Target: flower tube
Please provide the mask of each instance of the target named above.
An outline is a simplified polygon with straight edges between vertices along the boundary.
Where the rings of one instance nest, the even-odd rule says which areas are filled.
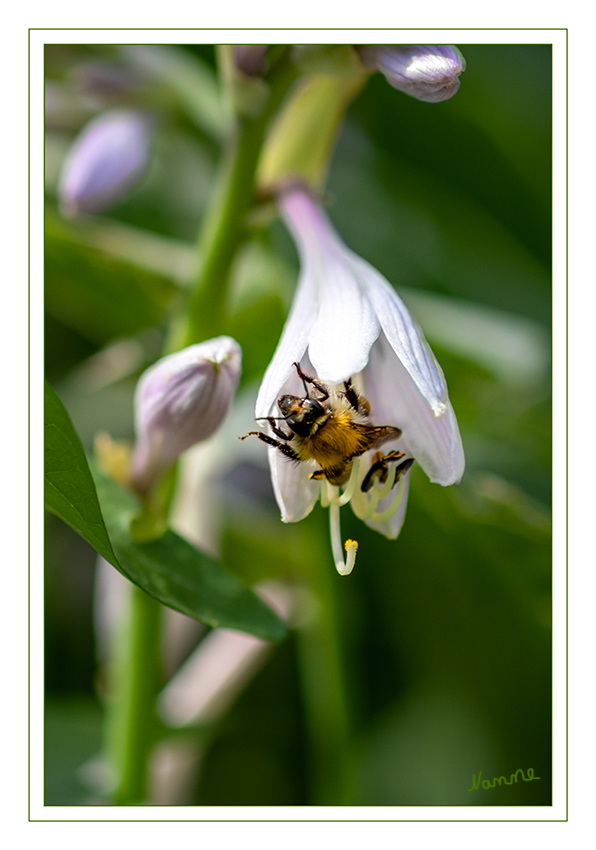
[[[352,422],[370,423],[381,441],[362,452],[359,446],[348,464],[350,476],[343,480],[318,473],[311,463],[292,463],[290,454],[271,444],[275,439],[266,435],[274,491],[284,522],[298,521],[308,515],[317,500],[330,507],[331,534],[336,566],[343,575],[350,571],[355,559],[357,543],[347,540],[345,561],[339,546],[339,507],[349,502],[357,515],[373,528],[390,538],[396,538],[404,522],[411,464],[416,460],[432,482],[446,486],[460,482],[464,469],[464,454],[457,423],[449,398],[444,375],[420,329],[401,299],[383,276],[344,244],[320,204],[302,189],[292,189],[279,198],[280,212],[298,248],[301,270],[294,301],[277,348],[264,377],[256,403],[256,418],[269,420],[271,433],[295,421],[287,415],[280,417],[280,409],[297,410],[312,389],[312,400],[325,405],[320,385],[334,398],[351,400]],[[294,437],[280,441],[292,451],[297,442]],[[383,435],[379,426],[388,426]]]
[[[131,463],[131,484],[140,492],[147,492],[162,473],[170,467],[181,453],[193,445],[206,439],[219,427],[227,413],[239,381],[241,365],[241,351],[237,342],[229,337],[223,336],[187,348],[163,358],[143,373],[137,385],[134,398],[136,442]]]
[[[367,45],[358,49],[364,66],[381,71],[391,86],[421,101],[434,103],[449,99],[458,91],[460,84],[459,76],[466,68],[465,58],[455,45]]]

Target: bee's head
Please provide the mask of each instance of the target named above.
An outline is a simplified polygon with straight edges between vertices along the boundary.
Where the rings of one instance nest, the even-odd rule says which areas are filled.
[[[303,398],[288,394],[282,396],[278,401],[278,406],[288,425],[295,433],[304,436],[308,435],[311,425],[319,418],[324,415],[325,411],[322,405],[316,400],[309,397]]]

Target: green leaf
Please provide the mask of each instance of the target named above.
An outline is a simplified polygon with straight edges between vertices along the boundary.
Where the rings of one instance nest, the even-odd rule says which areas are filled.
[[[58,516],[86,540],[107,560],[116,567],[118,562],[110,541],[101,512],[95,487],[81,442],[63,405],[51,386],[46,381],[44,395],[45,455],[45,507]]]
[[[72,232],[49,213],[46,218],[45,247],[45,305],[48,313],[86,338],[100,345],[115,337],[128,336],[158,323],[178,293],[177,287],[163,275],[155,274],[105,251],[76,241],[76,232]]]
[[[169,529],[159,538],[143,542],[134,540],[130,532],[131,523],[141,512],[141,504],[135,495],[96,471],[92,475],[80,440],[63,405],[47,381],[45,395],[46,469],[45,499],[47,508],[66,522],[127,578],[165,605],[213,627],[224,627],[244,631],[266,640],[275,641],[282,639],[286,633],[285,625],[254,593],[221,568],[217,562]]]
[[[139,504],[134,495],[94,470],[95,482],[105,521],[123,573],[132,581],[164,604],[210,626],[231,628],[245,631],[267,640],[279,640],[284,637],[286,630],[284,625],[262,601],[233,576],[222,569],[215,560],[169,529],[159,538],[144,542],[134,541],[129,531],[131,522],[139,512]]]

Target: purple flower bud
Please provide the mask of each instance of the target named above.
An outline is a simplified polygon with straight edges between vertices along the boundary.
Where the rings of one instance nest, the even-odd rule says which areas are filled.
[[[208,438],[219,426],[227,413],[239,380],[241,365],[241,350],[237,342],[229,337],[222,336],[187,348],[163,358],[143,373],[137,385],[134,397],[136,441],[131,464],[131,483],[139,492],[146,492],[161,474],[169,468],[181,453],[193,445]]]
[[[102,114],[91,121],[83,128],[75,140],[64,161],[58,185],[58,194],[62,211],[67,215],[98,212],[108,207],[123,196],[144,173],[149,162],[153,123],[147,115],[129,110],[113,110]]]
[[[237,68],[243,72],[248,76],[255,76],[261,73],[265,70],[265,54],[267,50],[267,45],[234,45],[233,52],[234,62]]]
[[[458,90],[460,83],[459,76],[466,68],[465,59],[457,47],[453,45],[369,45],[359,48],[361,59],[366,66],[381,71],[391,86],[419,100],[431,103],[435,103],[451,98]]]

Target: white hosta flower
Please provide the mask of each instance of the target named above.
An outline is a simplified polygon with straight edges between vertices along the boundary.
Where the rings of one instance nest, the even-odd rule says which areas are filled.
[[[366,66],[381,71],[391,86],[421,101],[434,103],[449,99],[456,93],[460,85],[459,75],[466,69],[466,63],[462,54],[455,45],[368,45],[359,48],[361,59]]]
[[[136,442],[131,464],[131,480],[134,487],[141,492],[147,491],[162,473],[170,467],[181,453],[193,445],[206,439],[219,427],[227,413],[239,381],[241,365],[241,350],[237,342],[229,337],[223,336],[187,348],[163,358],[143,373],[137,385],[134,397]]]
[[[352,378],[356,389],[371,402],[371,423],[402,429],[400,438],[383,444],[383,454],[395,449],[416,460],[432,481],[445,486],[460,482],[464,468],[464,455],[457,422],[449,398],[443,373],[419,327],[398,295],[382,275],[345,245],[320,205],[303,190],[293,190],[280,197],[280,211],[297,245],[301,263],[300,278],[291,311],[275,353],[263,379],[256,405],[256,418],[279,416],[278,399],[288,393],[300,396],[305,394],[293,363],[300,363],[304,371],[328,385],[338,385]],[[363,493],[361,484],[372,463],[372,451],[357,459],[343,494],[325,480],[321,482],[308,478],[314,469],[306,463],[292,463],[276,449],[268,449],[274,490],[284,522],[298,521],[308,515],[318,498],[331,509],[331,533],[336,565],[343,575],[352,568],[356,549],[351,540],[347,544],[348,560],[345,564],[339,541],[339,506],[350,501],[355,512],[371,526],[392,539],[398,536],[405,516],[409,471],[402,475],[396,487],[392,487],[395,464],[389,464],[389,475],[384,485],[377,475],[371,490]]]
[[[146,114],[130,110],[115,109],[101,114],[86,124],[74,141],[63,163],[58,188],[61,209],[66,215],[101,212],[125,195],[144,173],[149,163],[153,129],[153,122]]]

